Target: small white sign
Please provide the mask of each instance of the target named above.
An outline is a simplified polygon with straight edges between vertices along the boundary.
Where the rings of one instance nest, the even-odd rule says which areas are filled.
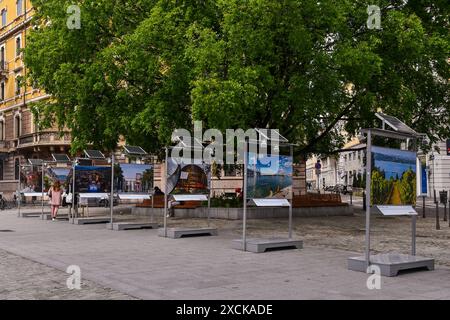
[[[189,176],[189,173],[187,172],[181,172],[180,179],[185,180],[187,180]]]
[[[150,195],[146,194],[120,194],[118,195],[121,200],[147,200],[151,199]]]
[[[377,206],[377,207],[383,215],[388,216],[409,216],[418,215],[414,208],[411,206]]]
[[[206,195],[172,195],[173,199],[176,201],[208,201],[208,199]]]
[[[290,205],[289,201],[286,199],[253,199],[249,201],[249,205],[251,205],[261,207],[289,207]]]

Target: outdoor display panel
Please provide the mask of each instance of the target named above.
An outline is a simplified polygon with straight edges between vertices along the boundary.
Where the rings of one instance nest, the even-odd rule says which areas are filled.
[[[416,170],[417,164],[417,156],[416,152],[378,147],[372,147],[372,164],[371,187],[371,201],[372,205],[410,205],[414,206],[416,204],[417,190]]]
[[[293,157],[284,155],[258,157],[256,153],[248,152],[247,177],[247,199],[291,199],[292,195],[292,189]]]
[[[46,174],[44,178],[45,189],[49,188],[54,182],[59,181],[64,190],[68,190],[69,183],[68,182],[68,178],[71,170],[68,168],[48,168],[46,172]]]
[[[168,194],[209,194],[208,173],[208,166],[201,161],[193,161],[193,163],[185,163],[169,157],[167,171],[168,175],[167,180],[167,190]]]
[[[120,164],[116,166],[115,175],[116,187],[119,192],[136,193],[140,193],[152,191],[153,187],[153,168],[151,165],[139,164]]]
[[[111,190],[111,167],[89,166],[76,166],[75,171],[75,189],[77,193],[102,193],[104,192],[109,193]]]
[[[22,171],[21,172],[21,178],[22,184],[25,184],[25,186],[22,185],[22,192],[42,192],[42,170],[40,166],[39,167],[35,166],[30,166],[32,167],[27,167]]]

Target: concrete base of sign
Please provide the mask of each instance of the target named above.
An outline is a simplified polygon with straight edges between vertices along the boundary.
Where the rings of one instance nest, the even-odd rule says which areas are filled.
[[[26,212],[20,212],[19,217],[25,218],[32,217],[41,217],[42,212],[28,212],[24,211]],[[49,212],[45,212],[44,214],[50,214]]]
[[[218,232],[217,228],[211,228],[207,227],[209,228],[168,228],[167,231],[167,235],[165,235],[169,238],[175,239],[184,237],[205,236],[217,236]],[[158,231],[158,235],[162,237],[166,236],[164,235],[164,229],[159,229]]]
[[[58,214],[56,218],[56,220],[69,220],[69,215],[67,214]],[[45,220],[52,220],[51,213],[44,213],[43,217],[42,216],[41,214],[41,219],[42,217],[44,221]]]
[[[160,226],[159,225],[158,223],[145,223],[125,222],[115,222],[117,223],[113,223],[113,227],[112,230],[118,231],[127,230],[148,229],[156,229]],[[106,228],[111,230],[111,223],[107,223]]]
[[[296,249],[303,249],[303,240],[286,239],[282,239],[278,238],[276,239],[247,239],[246,244],[246,251],[257,253],[261,253],[265,252],[269,250]],[[243,250],[243,240],[234,240],[232,245],[233,249]]]
[[[399,271],[407,270],[420,269],[434,270],[434,259],[403,254],[398,254],[392,253],[390,254],[385,254],[371,255],[370,259],[371,265],[376,265],[379,267],[382,276],[392,277],[397,276]],[[348,258],[348,269],[354,271],[367,272],[365,259],[364,255],[359,257],[354,257]]]
[[[89,224],[99,224],[106,223],[110,222],[110,217],[89,217],[85,218],[75,218],[74,220],[74,224],[80,225]]]

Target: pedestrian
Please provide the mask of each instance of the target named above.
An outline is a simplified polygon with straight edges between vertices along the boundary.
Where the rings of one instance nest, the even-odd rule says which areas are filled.
[[[51,211],[52,221],[55,221],[59,208],[62,202],[62,194],[63,192],[61,188],[60,183],[59,181],[55,181],[53,185],[50,189],[48,193],[49,198],[50,196]]]
[[[152,193],[156,196],[164,195],[164,194],[159,187],[155,186],[154,189],[154,193]]]

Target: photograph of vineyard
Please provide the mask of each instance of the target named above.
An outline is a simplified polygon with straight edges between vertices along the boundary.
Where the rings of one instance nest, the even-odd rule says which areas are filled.
[[[372,167],[371,192],[371,201],[372,205],[416,205],[416,152],[377,147],[372,147]]]

